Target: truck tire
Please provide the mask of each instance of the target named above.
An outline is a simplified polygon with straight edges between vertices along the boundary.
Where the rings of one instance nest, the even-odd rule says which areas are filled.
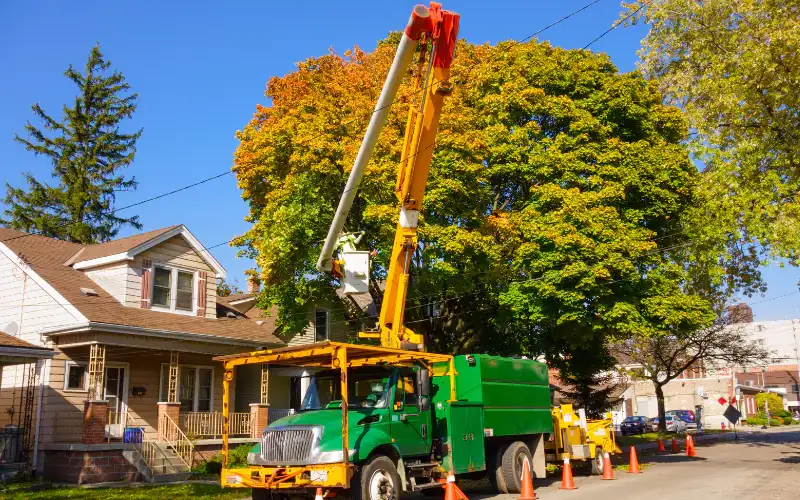
[[[251,496],[252,500],[267,500],[269,496],[268,493],[269,493],[267,489],[257,488],[253,488],[252,491]]]
[[[361,469],[355,479],[351,493],[351,497],[355,500],[397,500],[402,488],[395,464],[390,458],[382,455],[376,455],[360,468]]]
[[[604,451],[601,449],[596,449],[596,456],[592,459],[591,464],[591,473],[594,475],[602,475],[604,468]]]
[[[523,468],[523,463],[527,461],[528,465],[528,470],[533,474],[533,465],[531,453],[527,445],[519,440],[510,444],[503,453],[501,460],[502,482],[498,481],[498,486],[504,490],[503,493],[520,493],[521,487]]]

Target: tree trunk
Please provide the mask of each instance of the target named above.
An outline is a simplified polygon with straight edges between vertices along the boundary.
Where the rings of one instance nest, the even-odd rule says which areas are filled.
[[[659,426],[659,432],[666,433],[665,405],[663,389],[663,385],[654,382],[658,408]]]

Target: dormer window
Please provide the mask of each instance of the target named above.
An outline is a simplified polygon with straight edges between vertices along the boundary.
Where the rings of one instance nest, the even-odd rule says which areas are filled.
[[[193,312],[195,303],[194,298],[194,291],[195,273],[193,272],[157,265],[154,266],[153,279],[152,306],[155,308],[161,308],[176,311]]]

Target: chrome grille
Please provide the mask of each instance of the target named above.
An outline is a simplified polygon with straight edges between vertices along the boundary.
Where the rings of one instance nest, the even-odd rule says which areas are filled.
[[[313,427],[293,428],[284,428],[266,429],[261,440],[261,457],[264,462],[275,464],[302,464],[311,459],[311,455],[319,440],[320,429]]]

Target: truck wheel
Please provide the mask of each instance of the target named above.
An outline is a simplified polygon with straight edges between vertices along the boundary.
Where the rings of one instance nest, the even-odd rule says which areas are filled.
[[[518,441],[510,444],[504,451],[501,459],[502,477],[502,484],[498,481],[498,486],[505,487],[503,493],[519,493],[521,489],[522,476],[524,463],[528,462],[528,469],[533,475],[532,459],[530,451],[525,443]]]
[[[602,475],[604,468],[604,453],[602,449],[597,449],[595,458],[591,461],[591,473],[594,475]]]
[[[351,498],[358,500],[397,500],[402,487],[400,481],[396,468],[392,460],[385,456],[381,455],[377,455],[362,467]]]
[[[268,489],[254,488],[253,487],[251,496],[252,500],[267,500],[268,498]]]

